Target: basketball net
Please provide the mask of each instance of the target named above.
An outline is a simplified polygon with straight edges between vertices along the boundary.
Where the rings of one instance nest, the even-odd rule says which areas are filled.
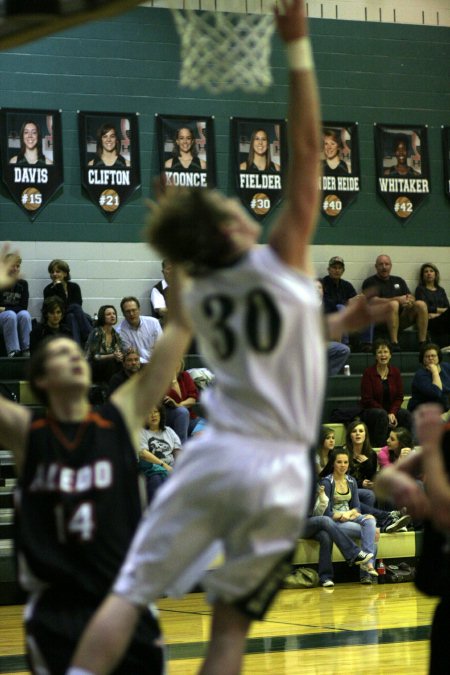
[[[273,14],[226,13],[217,11],[198,11],[186,9],[174,9],[172,6],[171,10],[181,42],[180,52],[181,58],[180,85],[193,89],[204,88],[214,94],[239,89],[249,92],[264,91],[272,82],[272,76],[270,67],[271,41],[274,30]]]

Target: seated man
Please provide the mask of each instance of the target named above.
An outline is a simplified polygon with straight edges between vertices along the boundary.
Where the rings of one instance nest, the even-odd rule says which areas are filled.
[[[388,330],[392,351],[400,351],[398,340],[398,332],[415,323],[417,327],[419,347],[426,343],[428,320],[428,311],[425,301],[415,300],[406,283],[401,277],[391,275],[392,263],[388,255],[382,254],[377,257],[375,264],[376,274],[364,280],[362,287],[363,292],[374,288],[375,296],[379,302],[391,304],[392,312],[386,324]]]
[[[9,269],[9,274],[11,281],[11,285],[0,293],[0,332],[3,336],[8,357],[23,356],[30,357],[30,336],[32,324],[31,317],[27,310],[28,306],[29,296],[28,283],[23,279],[19,279],[20,270],[22,258],[13,252],[5,256],[8,263],[14,262]]]
[[[322,278],[323,296],[323,304],[325,313],[329,313],[337,311],[348,303],[349,300],[357,295],[356,291],[352,284],[342,278],[345,268],[343,257],[335,256],[329,260],[328,270],[328,274]]]
[[[139,351],[141,364],[149,362],[158,337],[161,335],[162,331],[159,321],[153,317],[145,316],[141,316],[140,304],[138,299],[133,296],[123,297],[120,306],[123,314],[125,318],[117,328],[117,330],[120,334],[124,349],[134,347]]]
[[[139,371],[141,367],[140,356],[138,351],[135,347],[130,347],[125,352],[121,370],[113,375],[109,381],[108,392],[108,397],[121,385],[129,379],[134,374]]]

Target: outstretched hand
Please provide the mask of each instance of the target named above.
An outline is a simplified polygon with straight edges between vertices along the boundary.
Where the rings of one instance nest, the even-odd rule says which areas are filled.
[[[349,303],[346,308],[342,311],[327,315],[329,334],[334,335],[338,333],[351,332],[357,331],[371,324],[385,323],[389,318],[392,312],[392,309],[389,303],[380,302],[378,298],[368,296],[370,295],[362,294],[355,298],[353,302]]]
[[[408,513],[412,518],[421,520],[430,515],[430,507],[428,499],[425,492],[418,484],[414,477],[400,471],[391,466],[381,470],[375,477],[374,487],[374,491],[377,496],[383,500],[389,499],[394,501],[398,508],[402,508],[406,507]]]
[[[14,256],[6,257],[11,253],[9,244],[4,244],[0,250],[0,288],[8,288],[11,284],[12,281],[10,273],[11,269],[15,262]]]
[[[309,35],[308,34],[306,13],[304,0],[279,0],[275,6],[274,11],[279,34],[282,40],[287,43]]]
[[[418,441],[421,446],[424,453],[428,452],[437,451],[440,449],[445,426],[441,417],[442,411],[441,406],[431,403],[420,405],[414,412],[414,421],[415,429]]]

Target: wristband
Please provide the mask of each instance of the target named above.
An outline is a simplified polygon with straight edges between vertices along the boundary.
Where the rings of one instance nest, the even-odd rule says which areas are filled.
[[[310,71],[314,69],[314,62],[310,39],[307,37],[302,37],[292,41],[288,42],[286,50],[289,69],[295,71]]]
[[[72,667],[67,670],[66,675],[95,675],[91,672],[82,668]]]

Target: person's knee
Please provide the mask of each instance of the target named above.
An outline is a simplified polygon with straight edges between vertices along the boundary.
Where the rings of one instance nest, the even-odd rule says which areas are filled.
[[[1,323],[4,324],[17,324],[17,315],[14,311],[10,310],[5,310],[5,311],[1,313]]]
[[[421,300],[416,300],[414,303],[414,308],[416,312],[416,314],[421,315],[425,315],[425,313],[428,317],[428,310],[427,306],[425,302]]]

